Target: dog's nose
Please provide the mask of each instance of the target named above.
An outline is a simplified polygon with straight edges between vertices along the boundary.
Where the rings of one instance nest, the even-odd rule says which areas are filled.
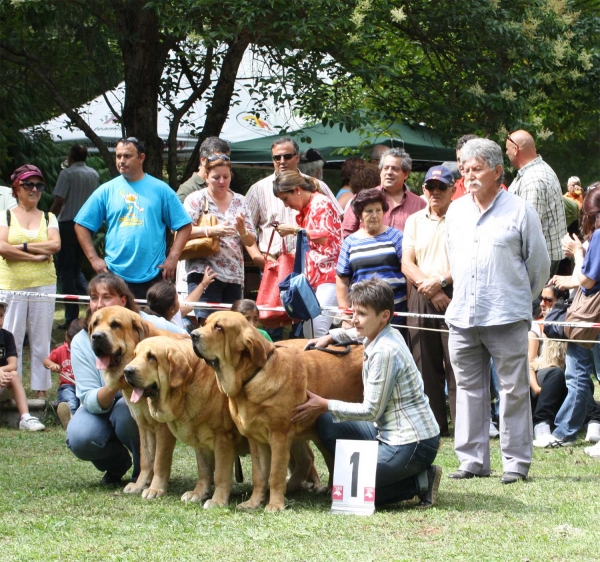
[[[95,332],[91,334],[91,339],[93,340],[97,340],[99,339],[104,335],[99,332]]]
[[[196,343],[200,340],[200,334],[197,330],[193,330],[190,335],[193,342]]]
[[[125,379],[129,381],[129,379],[135,376],[136,372],[136,371],[135,367],[127,365],[129,366],[125,367],[124,372]]]

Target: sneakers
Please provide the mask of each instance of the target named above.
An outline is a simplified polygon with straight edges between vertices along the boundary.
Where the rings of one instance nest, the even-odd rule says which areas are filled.
[[[592,421],[588,423],[586,438],[585,439],[587,442],[596,443],[600,442],[600,423],[598,422]]]
[[[489,438],[491,438],[491,439],[499,437],[499,432],[494,423],[490,420],[489,434]]]
[[[539,440],[543,438],[543,436],[547,436],[551,434],[551,430],[550,425],[546,422],[540,422],[534,426],[534,439]]]
[[[66,430],[69,423],[72,417],[71,409],[66,402],[60,402],[57,407],[57,414],[62,425],[64,430]]]
[[[533,446],[541,448],[557,448],[573,446],[575,443],[575,441],[571,441],[558,438],[551,434],[547,434],[540,437],[540,438],[533,441]]]
[[[584,453],[592,458],[599,459],[600,459],[600,443],[599,441],[596,445],[584,448]]]
[[[436,502],[440,481],[442,474],[442,469],[440,466],[432,465],[427,469],[428,485],[428,489],[419,495],[420,502],[417,505],[418,508],[425,509],[433,507]]]
[[[45,426],[35,417],[31,416],[26,419],[21,418],[19,425],[19,429],[24,430],[33,431],[37,431],[46,430]]]

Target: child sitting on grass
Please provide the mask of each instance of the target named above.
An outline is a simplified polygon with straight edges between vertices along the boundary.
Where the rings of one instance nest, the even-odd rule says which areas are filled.
[[[240,299],[232,303],[231,310],[242,314],[250,324],[257,328],[257,329],[268,341],[272,342],[271,338],[265,330],[258,328],[259,322],[259,311],[255,302],[249,299]]]
[[[8,305],[6,301],[0,300],[0,401],[14,399],[21,417],[19,425],[19,429],[23,430],[36,431],[44,430],[45,426],[35,417],[31,416],[29,412],[27,400],[21,377],[17,371],[17,360],[18,356],[14,338],[12,333],[2,328],[6,309]]]
[[[189,293],[184,303],[180,304],[178,294],[174,285],[168,281],[162,281],[153,285],[149,288],[146,296],[147,302],[147,308],[144,312],[152,314],[166,319],[181,328],[186,329],[183,322],[184,317],[193,310],[193,306],[185,306],[185,302],[197,302],[207,287],[217,277],[211,268],[207,266],[204,272],[203,279],[193,291]]]
[[[59,373],[59,387],[57,393],[57,413],[62,425],[65,430],[71,418],[75,413],[79,406],[80,402],[76,395],[75,382],[71,364],[71,358],[70,345],[73,338],[78,333],[85,328],[85,321],[81,319],[74,319],[69,325],[65,337],[65,342],[60,346],[54,349],[50,354],[43,362],[45,367],[55,373]]]

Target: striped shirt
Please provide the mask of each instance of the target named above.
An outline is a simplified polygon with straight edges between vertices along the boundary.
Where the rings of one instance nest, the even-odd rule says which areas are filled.
[[[558,178],[552,168],[542,160],[540,155],[519,170],[509,189],[510,193],[520,196],[534,207],[540,219],[543,233],[546,243],[549,256],[552,261],[562,260],[564,256],[562,249],[561,241],[567,232],[567,227],[562,192]]]
[[[352,420],[373,421],[379,432],[378,439],[392,446],[404,445],[435,437],[440,431],[425,394],[421,375],[418,370],[402,336],[389,325],[384,327],[372,342],[365,339],[364,361],[362,374],[364,389],[364,399],[362,403],[349,403],[336,400],[329,400],[328,408],[335,422]],[[331,335],[337,342],[348,341],[352,336],[344,329],[330,330]]]
[[[403,237],[402,232],[389,226],[384,232],[375,236],[365,236],[364,232],[360,231],[347,237],[342,245],[336,270],[337,275],[341,277],[350,277],[350,286],[360,281],[370,279],[374,275],[390,284],[394,292],[394,304],[407,301],[406,279],[401,270],[402,250],[402,243]]]
[[[246,195],[246,200],[257,235],[259,249],[263,254],[267,252],[269,241],[274,228],[270,225],[274,222],[295,225],[297,212],[291,208],[286,208],[282,201],[273,194],[273,185],[276,175],[274,173],[251,186]],[[282,237],[275,233],[269,253],[275,258],[282,252]],[[335,207],[340,215],[343,211],[339,203],[325,182],[319,181],[321,191],[333,201]],[[285,240],[287,252],[295,252],[296,237],[288,236]]]

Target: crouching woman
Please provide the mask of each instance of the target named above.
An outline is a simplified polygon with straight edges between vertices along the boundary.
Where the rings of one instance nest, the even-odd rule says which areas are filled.
[[[318,417],[317,430],[327,450],[335,456],[336,439],[375,440],[379,442],[376,475],[376,505],[395,503],[418,496],[420,508],[432,507],[436,500],[442,469],[433,465],[438,450],[440,430],[424,393],[422,378],[401,335],[390,326],[394,308],[394,294],[388,283],[377,278],[354,284],[350,294],[353,330],[335,329],[314,342],[322,348],[333,342],[343,342],[358,338],[363,341],[364,349],[363,381],[364,387],[364,399],[362,403],[351,403],[325,399],[308,391],[309,401],[296,407],[292,421],[305,421]]]

